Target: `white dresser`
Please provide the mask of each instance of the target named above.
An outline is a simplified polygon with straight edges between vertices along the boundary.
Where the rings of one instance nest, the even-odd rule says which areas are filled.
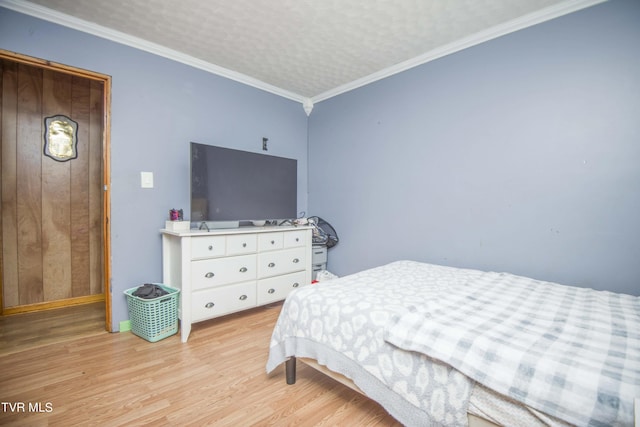
[[[190,333],[192,323],[282,300],[295,288],[310,284],[312,280],[312,233],[310,227],[250,227],[234,229],[216,230],[207,232],[194,230],[182,231],[161,230],[163,246],[163,283],[181,289],[179,313],[182,342],[186,342]]]

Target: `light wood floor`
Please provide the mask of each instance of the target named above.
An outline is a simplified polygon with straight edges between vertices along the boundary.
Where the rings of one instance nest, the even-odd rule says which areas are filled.
[[[59,343],[84,337],[103,334],[107,334],[105,327],[105,302],[87,304],[50,310],[5,316],[0,316],[0,356],[35,348],[54,343]]]
[[[285,383],[283,366],[270,376],[264,373],[270,336],[282,304],[276,304],[193,325],[189,343],[181,344],[178,334],[152,344],[130,333],[101,333],[20,350],[15,349],[0,356],[0,414],[0,425],[60,426],[83,425],[116,426],[124,425],[235,426],[265,425],[294,426],[393,426],[400,425],[377,404],[299,362],[297,383],[289,387]],[[32,411],[39,406],[41,412],[29,412],[30,403]]]

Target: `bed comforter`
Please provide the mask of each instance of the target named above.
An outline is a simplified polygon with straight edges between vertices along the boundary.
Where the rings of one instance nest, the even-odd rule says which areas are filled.
[[[444,363],[432,360],[425,355],[407,352],[384,342],[384,329],[394,313],[405,310],[408,302],[420,305],[426,304],[431,293],[457,284],[461,285],[476,276],[479,272],[434,266],[426,268],[418,263],[407,261],[389,264],[341,278],[302,288],[293,292],[287,297],[273,332],[266,369],[269,373],[291,356],[312,358],[333,371],[340,373],[351,379],[365,394],[379,403],[396,419],[406,426],[463,426],[467,424],[467,407],[472,383],[467,377]]]
[[[410,305],[406,312],[394,315],[385,330],[385,340],[405,350],[419,352],[447,363],[474,380],[495,391],[569,423],[581,426],[633,426],[633,399],[640,395],[640,297],[561,285],[503,273],[484,273],[462,286],[455,286],[433,295],[426,305]]]
[[[462,426],[467,424],[467,409],[475,380],[503,394],[568,422],[580,425],[625,425],[634,415],[629,412],[634,396],[639,396],[638,353],[639,298],[538,282],[511,275],[447,267],[408,261],[399,261],[342,278],[297,290],[288,296],[274,330],[266,368],[269,373],[291,356],[308,357],[352,379],[359,388],[405,425]],[[549,389],[542,405],[531,400],[537,390]],[[503,308],[487,309],[497,301],[505,301]],[[559,361],[548,362],[546,357],[557,354]],[[564,335],[571,335],[570,343],[562,344]],[[596,391],[587,393],[596,383]],[[593,356],[595,361],[581,360]],[[592,377],[588,385],[584,377]],[[497,332],[484,335],[489,329]],[[531,353],[540,353],[536,360]]]

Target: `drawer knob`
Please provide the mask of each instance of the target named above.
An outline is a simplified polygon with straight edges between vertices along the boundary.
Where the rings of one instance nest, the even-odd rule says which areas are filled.
[[[296,283],[293,283],[292,287],[296,288],[299,287],[299,283],[295,282]]]
[[[209,251],[213,250],[213,246],[211,245],[210,245],[208,246],[208,250],[211,250]]]
[[[275,241],[273,240],[271,240],[271,244],[274,245],[275,243]]]
[[[275,291],[275,289],[271,288],[267,291],[269,294],[273,294]]]
[[[208,309],[213,308],[215,304],[212,302],[207,302],[209,303],[205,304],[205,307]]]
[[[247,243],[243,243],[242,246],[244,248],[248,247],[247,246]]]
[[[298,258],[294,258],[293,261],[293,263],[298,263],[299,261],[299,259]]]
[[[296,237],[295,241],[298,242],[299,242],[299,238]]]
[[[241,295],[239,298],[239,300],[243,301],[247,299],[247,295]]]
[[[215,274],[213,272],[209,272],[205,274],[206,279],[207,278],[210,278],[214,277]]]
[[[242,267],[239,271],[242,273],[244,273],[248,271],[247,267]]]
[[[268,264],[268,267],[272,268],[275,267],[275,263],[272,262]]]

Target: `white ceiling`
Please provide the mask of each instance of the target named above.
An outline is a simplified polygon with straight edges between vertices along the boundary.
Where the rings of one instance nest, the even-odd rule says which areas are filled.
[[[307,104],[308,109],[316,102],[487,40],[599,3],[604,0],[179,0],[0,0],[2,6],[152,52]]]

